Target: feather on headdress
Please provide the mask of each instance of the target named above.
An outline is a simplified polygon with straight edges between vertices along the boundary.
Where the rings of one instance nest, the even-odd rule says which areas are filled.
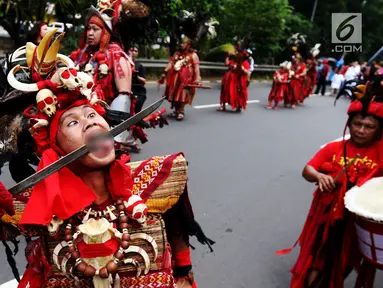
[[[348,112],[349,115],[355,113],[362,113],[363,116],[372,115],[383,119],[383,75],[376,75],[372,81],[368,81],[366,84],[362,84],[356,85],[353,90],[352,97],[352,102],[349,107]]]

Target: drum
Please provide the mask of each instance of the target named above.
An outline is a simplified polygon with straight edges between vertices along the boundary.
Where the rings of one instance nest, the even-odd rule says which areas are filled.
[[[377,222],[360,216],[356,216],[355,222],[357,237],[358,237],[359,249],[363,257],[373,263],[382,270],[383,268],[383,222]]]
[[[346,208],[355,215],[355,222],[356,232],[358,239],[359,249],[363,257],[374,264],[376,268],[383,269],[383,177],[373,178],[360,187],[356,186],[348,191],[344,199]]]

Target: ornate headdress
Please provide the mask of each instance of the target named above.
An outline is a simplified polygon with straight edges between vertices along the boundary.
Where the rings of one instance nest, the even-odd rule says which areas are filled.
[[[299,54],[305,59],[307,58],[308,50],[308,48],[306,40],[307,36],[299,33],[296,33],[291,36],[291,37],[287,39],[287,44],[290,45],[291,49],[292,50],[294,54]]]
[[[353,100],[348,109],[348,114],[351,115],[357,113],[362,113],[363,116],[372,115],[378,118],[383,119],[383,75],[378,75],[371,81],[369,81],[365,84],[360,84],[356,86],[353,90]]]
[[[25,93],[31,93],[36,92],[36,104],[28,107],[24,113],[30,120],[33,124],[30,131],[36,141],[38,153],[41,154],[46,148],[55,148],[57,153],[61,152],[55,145],[55,139],[58,123],[58,119],[68,108],[80,103],[92,105],[98,102],[96,94],[92,90],[94,85],[92,77],[85,73],[76,71],[72,60],[66,56],[58,54],[59,44],[64,34],[61,34],[49,45],[58,29],[54,29],[46,34],[38,46],[31,43],[27,43],[26,50],[26,58],[29,69],[32,75],[31,80],[32,83],[25,83],[18,80],[16,76],[17,72],[21,70],[25,71],[28,68],[17,65],[10,70],[7,78],[10,85],[14,88]],[[57,67],[60,63],[65,65],[62,67]]]

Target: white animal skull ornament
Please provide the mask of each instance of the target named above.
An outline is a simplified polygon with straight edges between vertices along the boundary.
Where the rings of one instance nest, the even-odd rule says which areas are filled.
[[[89,101],[90,99],[94,85],[93,77],[88,74],[84,72],[78,72],[77,75],[79,80],[81,84],[80,91],[80,93],[88,98]]]
[[[101,64],[99,67],[100,74],[105,75],[109,74],[108,73],[108,66],[105,64]]]
[[[60,68],[58,72],[59,78],[62,84],[62,88],[63,87],[69,90],[74,90],[81,87],[81,83],[78,77],[78,73],[75,69],[71,68]]]
[[[86,73],[92,74],[94,73],[94,69],[92,65],[89,63],[88,62],[85,66],[84,71]]]
[[[124,204],[127,210],[128,216],[132,219],[136,220],[137,222],[141,224],[145,224],[146,220],[146,216],[148,209],[147,207],[140,196],[136,195],[132,195],[128,200],[129,201],[124,201]]]
[[[51,90],[47,89],[42,89],[37,93],[36,98],[37,106],[40,112],[44,112],[48,117],[50,117],[55,114],[57,101],[56,97]]]
[[[64,222],[64,221],[60,219],[55,216],[54,216],[52,220],[48,226],[47,227],[49,232],[51,236],[57,234],[58,231],[60,227]]]

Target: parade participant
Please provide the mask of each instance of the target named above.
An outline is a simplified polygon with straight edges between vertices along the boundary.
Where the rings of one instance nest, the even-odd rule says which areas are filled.
[[[138,49],[138,45],[132,45],[134,46],[129,49],[129,53],[135,65],[133,74],[132,83],[132,91],[136,99],[135,106],[135,113],[136,113],[140,112],[146,100],[146,90],[145,86],[146,82],[145,75],[145,70],[141,62],[137,61],[138,53],[139,53]]]
[[[366,86],[358,85],[354,91],[353,100],[348,110],[348,119],[346,128],[350,131],[351,139],[329,143],[324,147],[308,162],[303,171],[303,177],[308,181],[318,184],[311,207],[298,242],[301,248],[298,258],[292,270],[292,275],[291,287],[297,288],[302,287],[323,287],[334,288],[343,287],[344,278],[348,276],[352,269],[357,267],[361,260],[357,245],[354,223],[350,214],[345,208],[343,199],[347,191],[355,185],[361,186],[364,182],[371,178],[383,175],[383,158],[380,140],[382,136],[383,124],[383,88],[381,84],[382,77]],[[291,249],[276,252],[281,254],[288,253]]]
[[[320,44],[316,44],[311,50],[310,52],[310,56],[307,60],[306,62],[307,74],[305,84],[305,90],[304,97],[306,98],[310,96],[313,92],[313,90],[317,82],[317,66],[318,64],[316,58],[318,56],[319,52]]]
[[[278,103],[283,100],[285,101],[285,105],[287,105],[286,100],[288,97],[288,88],[289,72],[287,68],[288,62],[286,61],[280,64],[280,69],[275,72],[273,77],[273,81],[272,88],[269,94],[268,100],[268,104],[267,109],[272,109],[272,108],[276,110],[278,109]],[[272,106],[272,102],[274,102],[274,106]]]
[[[250,67],[248,61],[246,61],[248,54],[246,51],[237,52],[235,56],[230,59],[226,62],[229,67],[229,71],[225,73],[222,84],[221,88],[220,101],[220,106],[217,111],[226,111],[226,104],[228,104],[237,112],[241,112],[242,109],[246,109],[247,102],[248,98],[248,85],[247,85],[249,74],[249,69]]]
[[[48,30],[48,25],[44,22],[39,21],[38,23],[37,21],[31,30],[27,35],[27,42],[30,42],[36,44],[34,45],[38,45],[44,36],[47,34]]]
[[[249,55],[248,58],[247,62],[249,63],[249,74],[248,72],[249,76],[247,86],[249,86],[251,80],[251,76],[254,70],[254,67],[255,63],[253,57],[253,53],[251,49],[247,49],[246,51],[248,54]]]
[[[292,76],[291,83],[292,93],[293,95],[291,108],[295,108],[295,104],[303,103],[304,98],[303,93],[304,93],[303,88],[303,83],[306,76],[306,64],[302,62],[302,57],[300,54],[296,54],[293,58],[293,67],[294,75]]]
[[[233,76],[232,70],[234,69],[235,63],[235,54],[233,54],[229,53],[225,60],[225,65],[228,66],[228,70],[224,75],[222,79],[221,86],[220,100],[220,104],[221,106],[216,110],[219,111],[225,111],[226,109],[226,103],[231,103],[233,100],[230,99],[230,95],[229,90],[230,92],[231,79]]]
[[[204,234],[194,218],[187,192],[186,160],[182,153],[153,158],[137,163],[129,163],[129,155],[116,156],[113,139],[104,137],[94,143],[94,138],[109,131],[110,127],[102,116],[106,112],[100,103],[92,103],[84,94],[84,82],[74,90],[69,89],[67,81],[75,77],[74,63],[59,54],[47,72],[53,76],[30,84],[19,82],[14,75],[20,67],[13,68],[8,76],[11,87],[28,93],[36,92],[37,105],[33,105],[24,112],[31,120],[30,131],[36,143],[37,152],[42,157],[37,170],[41,170],[84,145],[93,144],[90,152],[73,163],[61,169],[12,199],[11,195],[0,182],[0,216],[1,240],[13,240],[20,235],[26,236],[27,245],[25,253],[28,265],[18,287],[22,288],[59,287],[161,287],[196,287],[193,276],[189,245],[189,235],[195,235],[203,244],[214,244]],[[66,66],[55,71],[56,65],[64,59]],[[48,49],[50,60],[55,51]],[[36,60],[35,52],[32,61]]]
[[[193,50],[191,46],[192,42],[191,39],[185,36],[182,41],[179,48],[171,58],[161,77],[162,81],[167,77],[165,95],[171,104],[171,108],[174,110],[170,117],[175,117],[179,121],[183,121],[185,114],[185,107],[188,103],[191,106],[196,92],[196,87],[189,87],[188,85],[201,84],[200,67],[199,58],[195,50]]]
[[[319,91],[321,91],[321,95],[324,96],[328,79],[330,73],[330,69],[331,69],[328,63],[328,61],[329,60],[325,59],[323,61],[323,66],[319,73],[317,86],[315,91],[314,94],[319,94]]]
[[[340,69],[338,68],[336,68],[335,73],[335,75],[334,75],[331,83],[332,93],[333,96],[337,96],[338,92],[343,84],[344,80],[345,80],[343,75],[340,73]]]
[[[70,56],[80,71],[83,71],[93,75],[97,97],[107,103],[112,110],[120,111],[134,114],[134,98],[132,92],[132,72],[134,64],[130,58],[122,49],[118,43],[117,36],[113,31],[112,15],[101,13],[102,7],[95,8],[92,5],[87,15],[86,28],[78,50],[73,52]],[[144,135],[140,142],[146,142],[147,140],[142,130],[135,126],[129,131],[124,132],[115,138],[118,148],[126,149],[136,151],[142,150],[135,141],[135,134]],[[118,9],[115,5],[110,8]],[[117,5],[118,1],[114,3]]]

